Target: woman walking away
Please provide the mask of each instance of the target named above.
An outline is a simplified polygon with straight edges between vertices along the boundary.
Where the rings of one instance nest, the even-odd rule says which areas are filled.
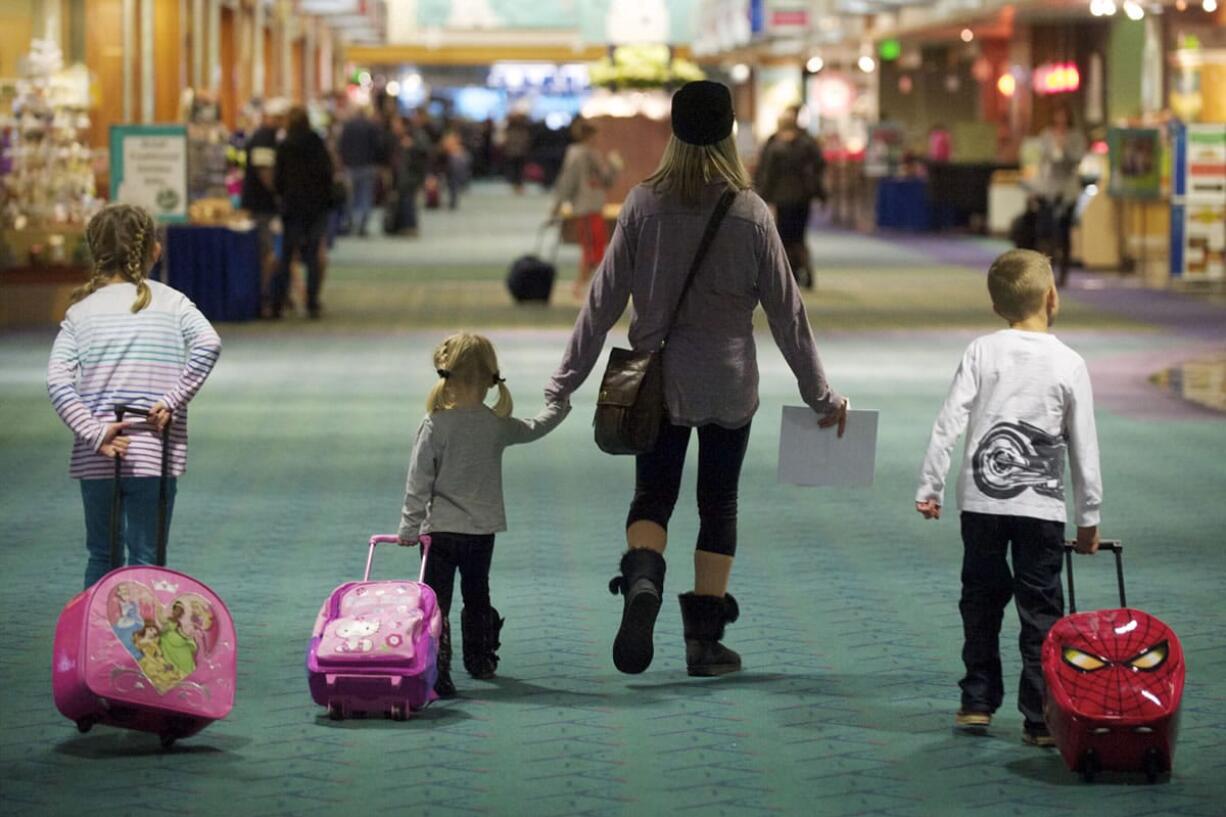
[[[552,217],[556,218],[564,214],[575,221],[582,252],[578,274],[572,290],[577,299],[583,296],[593,273],[602,260],[608,238],[603,212],[607,190],[614,182],[622,166],[621,158],[615,151],[607,159],[591,144],[598,130],[589,120],[578,119],[572,124],[571,133],[575,142],[567,148],[561,171],[555,186]]]
[[[69,474],[80,481],[85,517],[88,558],[84,586],[88,588],[110,570],[110,519],[114,490],[114,458],[122,458],[119,490],[124,500],[120,527],[130,564],[155,564],[158,498],[163,456],[161,431],[170,423],[169,474],[165,526],[169,530],[178,476],[185,472],[187,452],[187,405],[208,377],[220,354],[221,342],[213,328],[186,296],[145,276],[162,251],[152,217],[143,209],[124,204],[111,204],[94,216],[86,227],[86,242],[95,267],[91,279],[75,292],[52,350],[46,383],[53,406],[75,437]],[[147,410],[149,419],[116,421],[116,404]]]
[[[801,298],[766,204],[754,193],[734,146],[732,98],[726,86],[706,81],[685,84],[672,99],[672,135],[658,170],[626,197],[612,240],[546,395],[551,402],[565,400],[583,383],[599,357],[607,333],[633,299],[629,341],[637,353],[663,348],[664,415],[655,449],[636,458],[636,487],[626,523],[627,550],[610,588],[624,595],[622,622],[613,646],[613,662],[622,673],[643,673],[653,658],[653,629],[663,590],[668,525],[677,497],[691,431],[697,429],[699,450],[698,507],[700,526],[694,561],[694,591],[680,595],[688,673],[699,677],[739,671],[740,656],[721,644],[726,624],[738,619],[738,603],[726,590],[737,544],[737,487],[753,416],[758,406],[758,377],[752,318],[756,305],[762,304],[775,339],[797,380],[802,398],[818,414],[817,425],[844,427],[847,403],[826,381]],[[726,193],[731,204],[683,300],[683,286],[709,220]]]

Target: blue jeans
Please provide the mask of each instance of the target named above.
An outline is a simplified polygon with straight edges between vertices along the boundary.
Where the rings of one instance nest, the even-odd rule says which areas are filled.
[[[375,185],[378,169],[375,165],[350,168],[347,171],[352,191],[350,202],[350,214],[349,221],[352,229],[356,230],[358,234],[363,235],[367,234],[367,227],[370,213],[374,203]]]
[[[152,565],[156,560],[158,497],[160,477],[125,477],[120,480],[123,512],[120,522],[120,539],[127,549],[127,565]],[[112,569],[110,559],[110,528],[114,489],[114,479],[82,479],[80,482],[85,514],[86,542],[89,558],[85,574],[85,588],[90,587]],[[168,481],[165,526],[168,534],[175,499],[177,480],[171,477]]]

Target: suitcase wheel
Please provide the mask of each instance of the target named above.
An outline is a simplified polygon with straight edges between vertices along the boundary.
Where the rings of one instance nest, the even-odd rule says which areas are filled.
[[[94,724],[94,720],[90,718],[83,718],[76,721],[76,725],[79,732],[83,734],[89,732],[92,728]]]
[[[328,716],[331,720],[338,721],[344,719],[344,712],[340,703],[336,702],[330,702],[328,705]]]
[[[1166,770],[1166,764],[1160,750],[1152,747],[1145,752],[1143,763],[1143,769],[1147,779],[1150,784],[1156,783]]]
[[[389,715],[392,720],[397,721],[404,721],[408,719],[407,706],[401,703],[402,704],[392,704]]]
[[[1082,756],[1080,767],[1080,771],[1083,779],[1086,783],[1092,783],[1101,769],[1101,762],[1096,752],[1092,749],[1088,749]]]

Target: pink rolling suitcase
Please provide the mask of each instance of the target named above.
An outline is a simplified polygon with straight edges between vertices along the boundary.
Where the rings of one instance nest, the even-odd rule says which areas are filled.
[[[158,734],[165,748],[226,716],[233,706],[236,672],[236,637],[231,617],[224,603],[211,589],[189,576],[166,568],[166,481],[169,423],[163,433],[163,480],[159,500],[158,566],[117,567],[68,602],[57,621],[53,653],[52,676],[54,701],[60,712],[76,723],[80,732],[87,732],[97,723]],[[111,523],[111,565],[123,562],[118,530],[122,499],[119,490],[121,462],[115,459],[116,488]],[[139,409],[116,406],[116,418],[122,420],[124,413],[145,413]]]
[[[421,536],[422,562],[418,580],[370,581],[370,569],[377,544],[398,544],[396,535],[371,536],[363,581],[347,582],[334,589],[322,607],[316,621],[307,656],[308,681],[314,702],[327,708],[330,717],[337,720],[351,715],[380,714],[402,721],[438,697],[434,691],[438,645],[443,621],[433,590],[423,582],[430,543],[429,536]]]

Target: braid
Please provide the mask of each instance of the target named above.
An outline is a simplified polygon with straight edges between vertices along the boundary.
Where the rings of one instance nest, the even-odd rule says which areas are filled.
[[[145,265],[146,261],[147,221],[148,217],[144,210],[134,209],[131,216],[135,219],[134,233],[132,242],[128,249],[126,269],[126,277],[137,286],[137,298],[131,308],[132,313],[137,313],[149,305],[152,293],[145,279],[146,275]]]

